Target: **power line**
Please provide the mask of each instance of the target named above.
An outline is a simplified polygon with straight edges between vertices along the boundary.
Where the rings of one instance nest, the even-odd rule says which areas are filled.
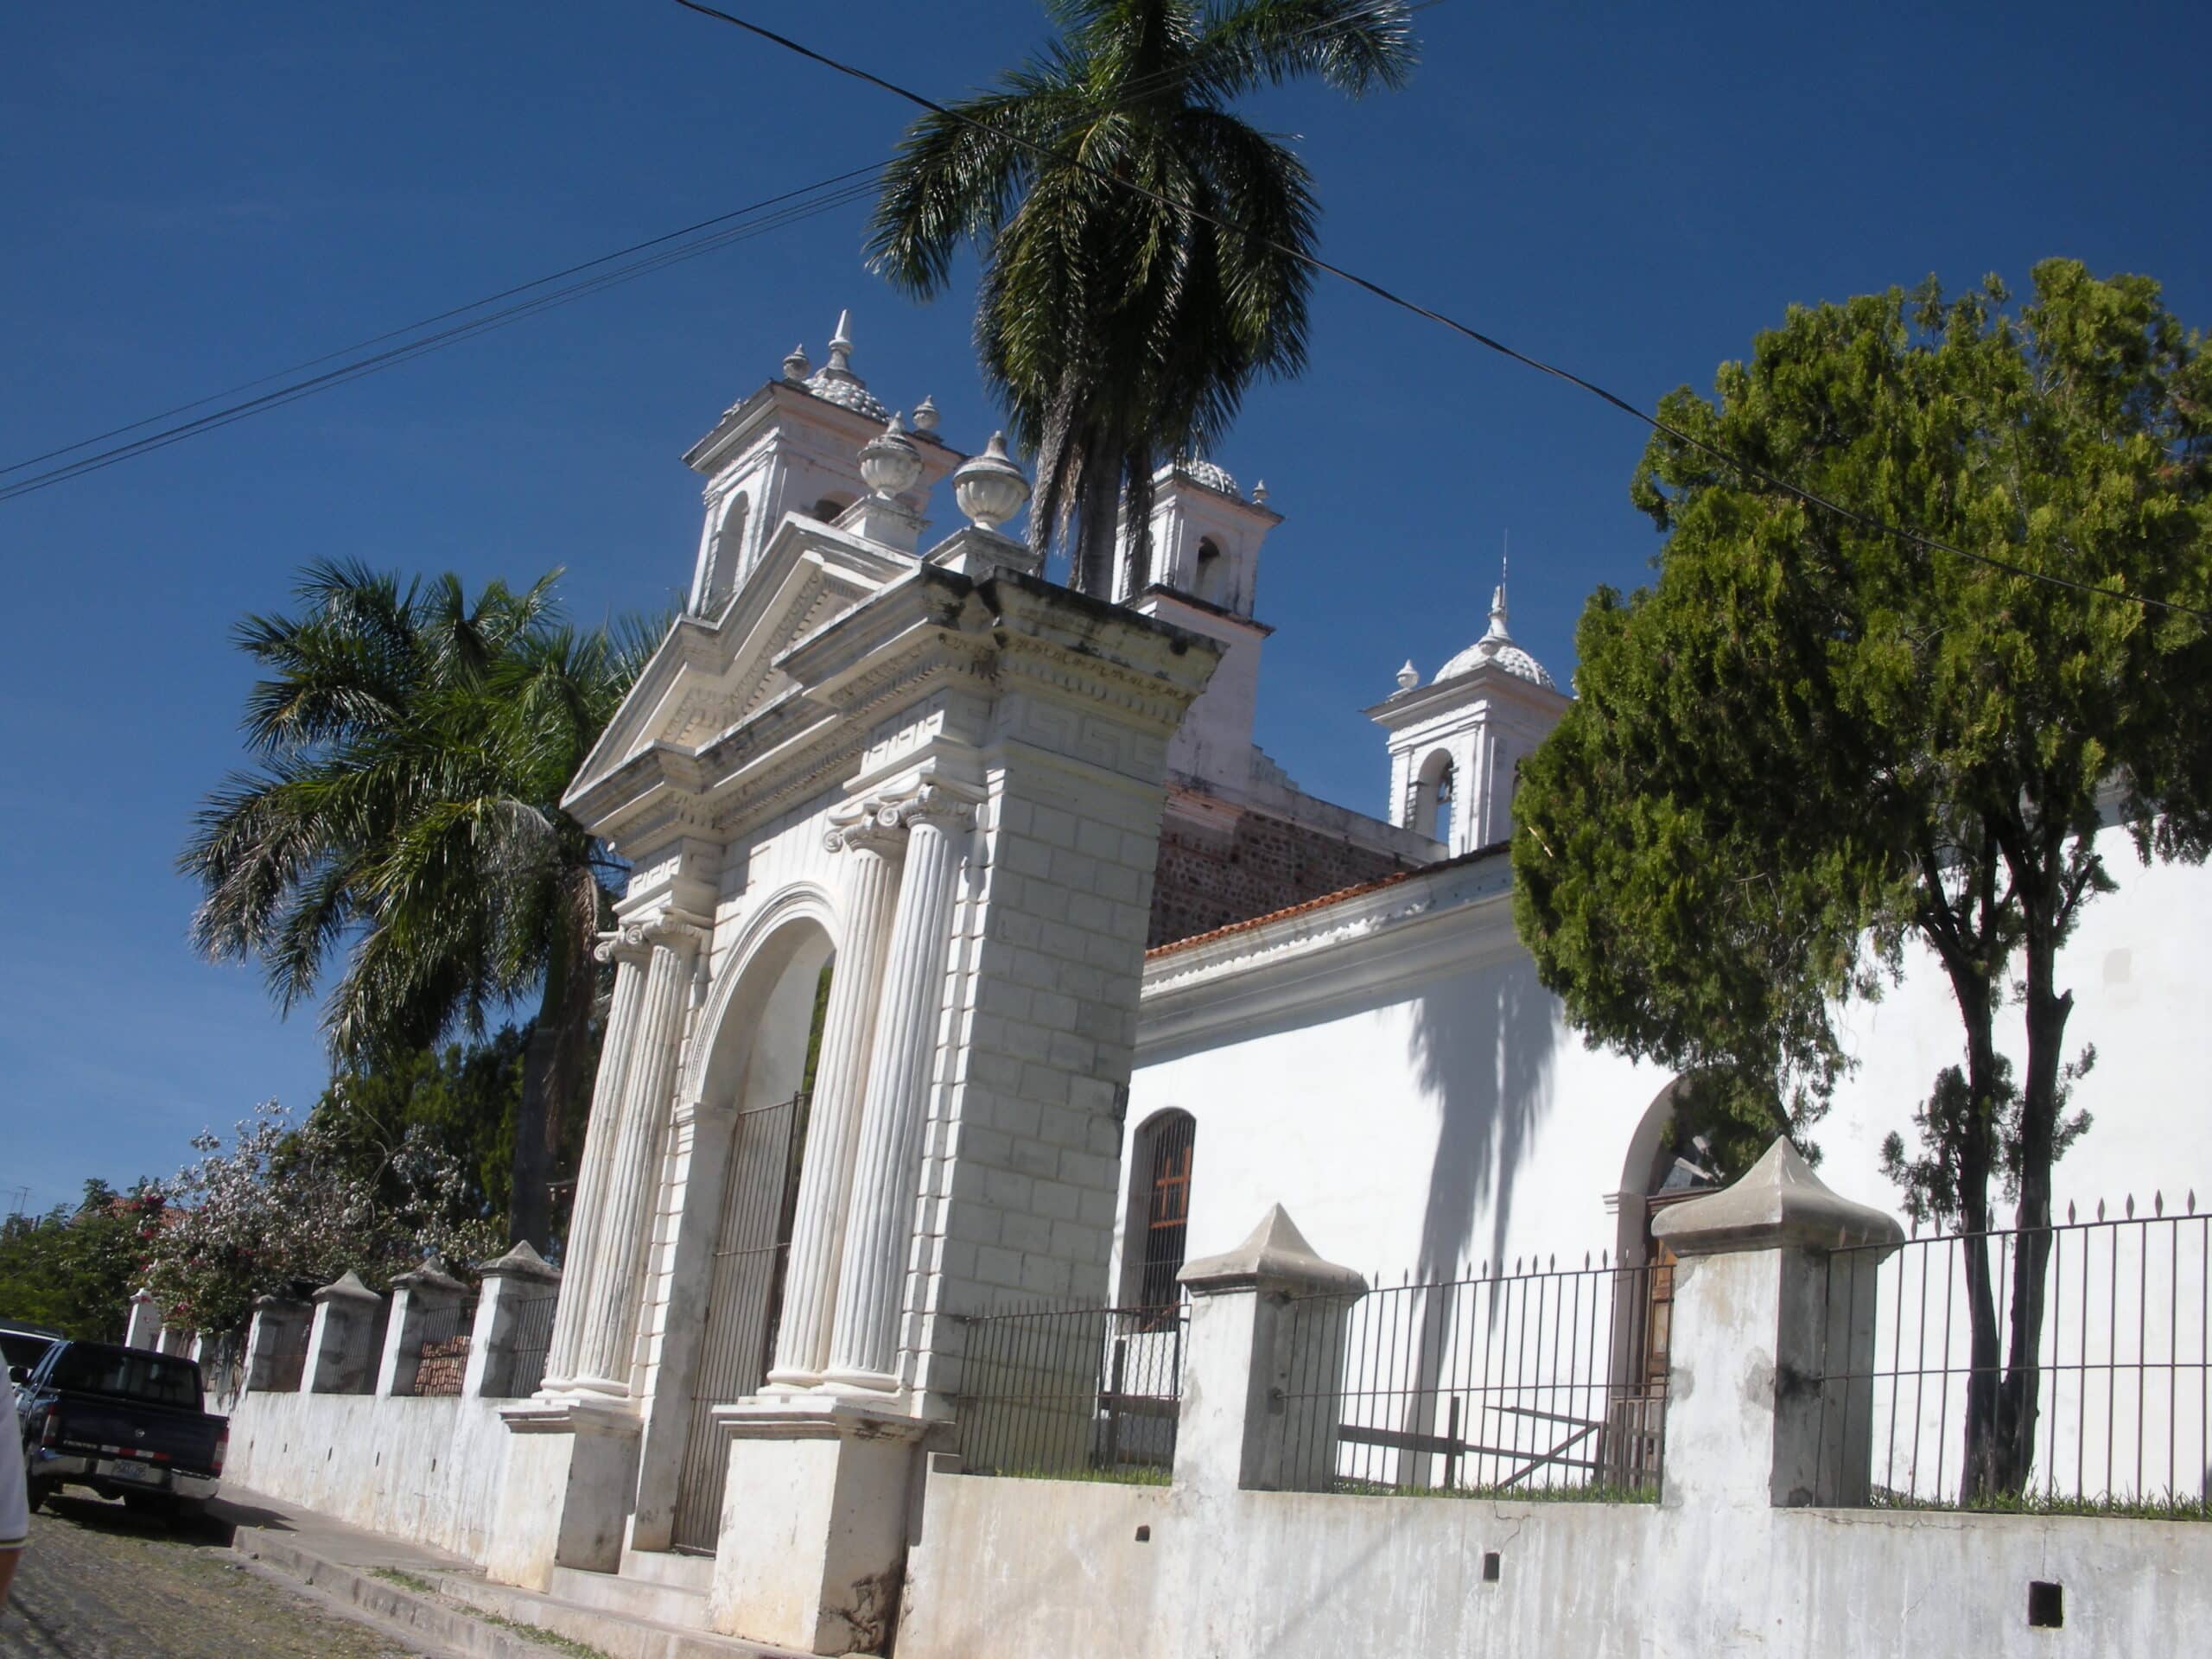
[[[366,375],[600,289],[725,245],[728,238],[709,238],[591,282],[470,323],[269,394],[0,488],[0,501],[73,479]],[[878,176],[880,166],[863,167],[632,245],[119,426],[0,467],[0,478],[70,454],[225,398],[420,331],[556,282],[830,188]],[[1162,71],[1128,81],[1116,106],[1128,107],[1174,79],[1176,72]],[[856,188],[776,222],[781,224],[849,202],[867,192]],[[1312,35],[1332,24],[1321,19],[1285,37]],[[1418,0],[1408,11],[1427,10],[1446,0]]]
[[[588,270],[598,274],[415,339],[154,433],[0,486],[0,502],[34,493],[381,371],[702,254],[863,199],[872,193],[879,167],[871,166],[839,174],[523,284],[231,389],[243,391],[421,329]],[[167,416],[153,416],[102,435],[113,437],[152,424]],[[228,393],[216,393],[166,411],[172,415],[204,405]],[[94,437],[48,454],[46,460],[82,449],[102,440]],[[658,250],[624,264],[601,269],[642,250]],[[702,237],[694,233],[707,226],[721,226]],[[35,459],[2,471],[19,471]]]
[[[1747,461],[1670,424],[1593,381],[1526,353],[1433,308],[1408,299],[1373,280],[1304,251],[1234,225],[1097,165],[1077,160],[1073,164],[1113,187],[1132,192],[1175,213],[1185,213],[1227,233],[1245,238],[1439,325],[1503,357],[1588,393],[1650,428],[1804,504],[1871,531],[1931,551],[1951,555],[2017,576],[2089,594],[2212,621],[2212,612],[2033,569],[1986,553],[1958,546],[1847,507]],[[1022,135],[991,125],[916,91],[699,0],[673,0],[686,10],[731,25],[815,63],[892,94],[918,106],[1052,160],[1056,154]]]

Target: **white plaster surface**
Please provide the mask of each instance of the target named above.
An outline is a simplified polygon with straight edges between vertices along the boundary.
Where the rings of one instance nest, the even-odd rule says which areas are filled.
[[[353,1525],[414,1539],[480,1561],[485,1556],[512,1440],[498,1414],[507,1402],[449,1396],[420,1397],[249,1392],[232,1408],[226,1481],[305,1506]]]

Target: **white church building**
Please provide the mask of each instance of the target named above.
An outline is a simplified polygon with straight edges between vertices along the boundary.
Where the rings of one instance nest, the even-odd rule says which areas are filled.
[[[917,1652],[960,1652],[920,1495],[977,1381],[962,1374],[976,1319],[1043,1304],[1131,1309],[1172,1334],[1180,1279],[1253,1249],[1258,1267],[1206,1281],[1267,1287],[1274,1262],[1344,1264],[1370,1283],[1472,1281],[1528,1267],[1658,1261],[1653,1217],[1702,1181],[1668,1135],[1671,1076],[1581,1042],[1514,932],[1508,855],[1517,766],[1569,706],[1560,680],[1513,641],[1504,584],[1463,651],[1430,673],[1377,664],[1376,815],[1306,795],[1252,741],[1263,677],[1263,545],[1286,518],[1211,463],[1179,462],[1156,479],[1151,584],[1110,604],[1050,584],[1011,535],[1028,486],[996,443],[972,459],[948,443],[926,399],[904,420],[861,378],[843,320],[820,369],[798,351],[688,452],[706,504],[687,607],[571,788],[569,808],[632,868],[605,955],[616,979],[543,1383],[469,1442],[482,1497],[457,1497],[440,1535],[504,1581],[544,1591],[591,1575],[696,1602],[711,1627],[821,1654],[881,1649],[912,1565]],[[2102,1057],[2076,1097],[2096,1123],[2057,1170],[2059,1207],[2212,1199],[2202,941],[2212,932],[2212,879],[2197,868],[2143,868],[2115,844],[2120,890],[2091,906],[2062,966],[2080,993],[2071,1032]],[[1817,1135],[1840,1213],[1899,1207],[1877,1157],[1960,1045],[1942,981],[1923,963],[1890,996],[1852,1014],[1857,1065]],[[268,1491],[283,1477],[248,1425],[237,1443]],[[1194,1634],[1121,1651],[1236,1651]],[[1665,1338],[1636,1362],[1664,1392]],[[1239,1244],[1278,1205],[1296,1224]]]

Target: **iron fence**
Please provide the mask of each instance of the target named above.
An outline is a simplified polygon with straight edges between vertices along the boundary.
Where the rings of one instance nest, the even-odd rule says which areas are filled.
[[[419,1396],[456,1396],[462,1393],[478,1304],[474,1296],[451,1305],[429,1311],[418,1322],[413,1380],[410,1392]]]
[[[521,1398],[535,1393],[543,1381],[550,1346],[558,1298],[557,1291],[517,1301],[512,1329],[511,1356],[505,1393],[507,1397]]]
[[[1903,1245],[1837,1251],[1828,1259],[1822,1437],[1842,1449],[1823,1461],[1818,1501],[1832,1504],[2140,1510],[2207,1517],[2212,1462],[2212,1216],[2198,1214],[2193,1191],[2182,1214],[2168,1215],[2162,1194],[2142,1216],[2131,1196],[2121,1214],[2081,1219],[2070,1205],[2066,1223],[2045,1228],[1915,1235]]]
[[[245,1376],[244,1362],[246,1332],[241,1329],[221,1333],[204,1346],[200,1362],[204,1391],[212,1409],[227,1410],[244,1390]]]
[[[967,1319],[957,1416],[959,1457],[967,1472],[1042,1478],[1093,1477],[1164,1485],[1172,1473],[1188,1320],[1186,1302],[1166,1307],[1088,1307],[1043,1308]]]
[[[1462,1280],[1380,1287],[1362,1295],[1323,1294],[1297,1299],[1289,1309],[1287,1382],[1281,1395],[1273,1479],[1283,1490],[1357,1493],[1524,1496],[1558,1492],[1630,1500],[1655,1498],[1662,1474],[1672,1265],[1555,1267],[1556,1259]]]

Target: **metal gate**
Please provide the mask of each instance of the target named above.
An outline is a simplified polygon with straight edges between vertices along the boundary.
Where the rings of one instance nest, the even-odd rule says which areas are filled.
[[[688,1439],[679,1478],[671,1543],[677,1548],[711,1552],[716,1546],[728,1459],[728,1440],[710,1420],[713,1408],[757,1394],[764,1382],[779,1324],[808,1111],[806,1095],[741,1113],[736,1118],[708,1287],[704,1326],[693,1387]]]

